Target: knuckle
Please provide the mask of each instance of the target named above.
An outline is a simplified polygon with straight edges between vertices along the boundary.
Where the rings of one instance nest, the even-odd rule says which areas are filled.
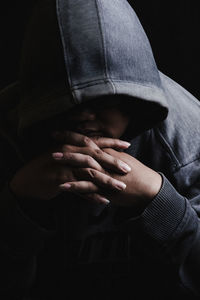
[[[118,167],[120,167],[120,163],[118,159],[116,158],[113,159],[113,164]]]
[[[76,187],[75,183],[70,182],[71,188],[71,189],[75,189]]]
[[[66,160],[72,160],[74,157],[72,153],[64,153],[63,159]]]
[[[86,136],[86,137],[83,138],[83,143],[87,146],[91,144],[91,142],[90,138]]]
[[[88,165],[92,165],[94,161],[94,160],[91,156],[87,155],[86,160],[86,161]]]
[[[97,136],[93,138],[93,140],[96,144],[97,141],[97,143],[103,138],[99,136]]]
[[[120,144],[120,140],[118,139],[114,139],[112,140],[113,144],[119,145]]]
[[[95,155],[100,156],[104,153],[103,152],[101,149],[96,149],[94,150],[95,154]]]
[[[104,152],[106,152],[108,154],[113,154],[113,149],[109,148],[104,148]]]
[[[108,177],[106,180],[106,184],[110,186],[113,186],[113,181],[111,177]]]
[[[87,172],[90,178],[95,178],[96,176],[96,171],[94,169],[88,168],[87,167]]]

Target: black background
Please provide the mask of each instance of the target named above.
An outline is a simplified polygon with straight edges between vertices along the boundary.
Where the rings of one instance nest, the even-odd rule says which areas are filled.
[[[199,37],[200,29],[199,9],[197,9],[197,2],[195,6],[193,1],[161,1],[135,0],[128,0],[135,10],[147,34],[151,44],[157,64],[160,70],[182,85],[200,99],[199,73],[200,57],[199,59],[200,49]],[[26,23],[36,0],[19,0],[17,1],[9,1],[0,4],[1,13],[0,24],[0,89],[17,79],[20,52]]]

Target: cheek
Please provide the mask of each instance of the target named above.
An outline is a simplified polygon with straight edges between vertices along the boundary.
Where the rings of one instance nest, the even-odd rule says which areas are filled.
[[[118,138],[123,135],[129,123],[129,119],[130,119],[127,115],[123,114],[119,111],[112,110],[114,111],[105,112],[102,115],[103,124],[106,131],[114,138]]]

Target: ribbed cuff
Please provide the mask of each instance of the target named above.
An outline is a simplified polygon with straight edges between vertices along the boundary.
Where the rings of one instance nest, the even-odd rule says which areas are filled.
[[[179,194],[176,190],[163,174],[159,173],[162,177],[163,181],[162,186],[159,192],[149,205],[146,208],[141,215],[135,218],[131,218],[124,224],[123,229],[130,233],[134,233],[134,234],[139,235],[141,241],[147,238],[156,243],[161,245],[168,241],[172,235],[176,232],[178,235],[178,230],[181,229],[180,223],[184,220],[187,202],[185,198]]]
[[[181,222],[184,216],[186,208],[186,199],[178,193],[172,185],[162,173],[160,173],[163,179],[162,187],[159,192],[153,200],[144,211],[140,218],[139,222],[142,226],[144,231],[153,239],[160,243],[164,243],[173,233],[177,228]]]
[[[43,245],[45,239],[49,238],[55,234],[55,231],[51,231],[44,228],[40,226],[28,217],[20,208],[18,204],[16,199],[10,191],[7,184],[0,195],[0,226],[1,242],[5,242],[9,247],[16,254],[30,253],[36,253],[40,250]]]

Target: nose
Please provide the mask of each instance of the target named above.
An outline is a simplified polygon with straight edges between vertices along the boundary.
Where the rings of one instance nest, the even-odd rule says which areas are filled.
[[[89,120],[93,121],[91,120],[95,120],[96,116],[96,112],[91,108],[84,108],[81,112],[80,114],[82,119],[85,121]]]
[[[89,121],[94,121],[96,118],[96,113],[93,109],[89,107],[85,107],[85,108],[80,109],[82,110],[76,111],[76,112],[73,116],[71,115],[70,119],[74,119],[72,120],[80,122]]]

